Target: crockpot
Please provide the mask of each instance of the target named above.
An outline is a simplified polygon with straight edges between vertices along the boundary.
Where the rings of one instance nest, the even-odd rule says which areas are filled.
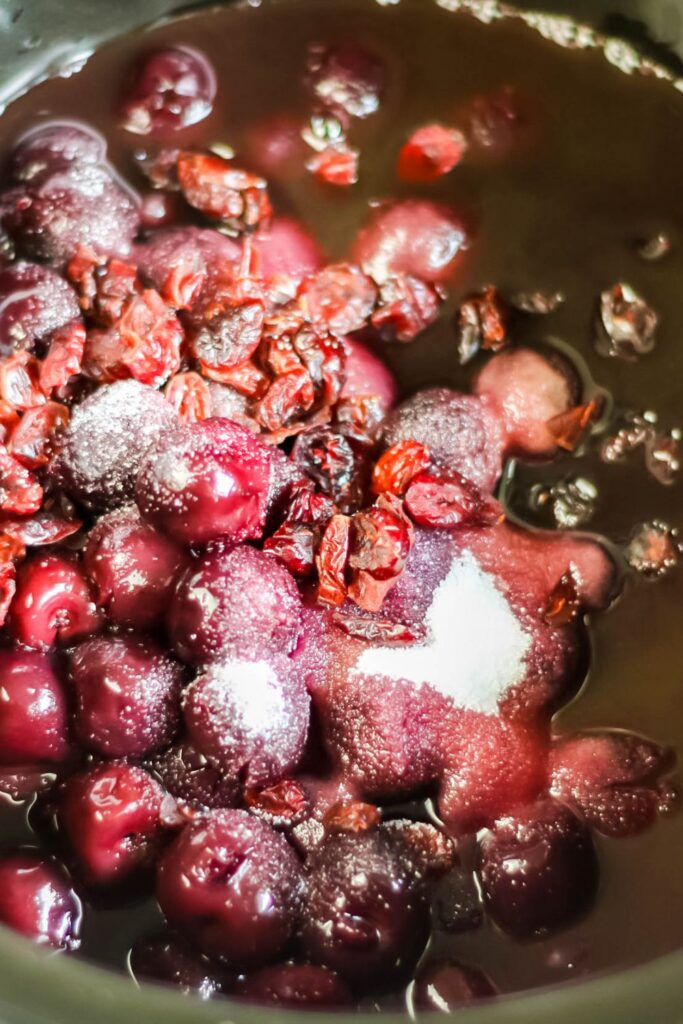
[[[239,1005],[223,999],[209,1004],[150,984],[140,989],[127,979],[92,965],[42,951],[0,927],[0,1024],[231,1024],[274,1024],[298,1019],[293,1011]],[[0,105],[38,80],[66,66],[75,68],[99,43],[175,13],[210,4],[200,3],[181,5],[175,0],[0,0]],[[683,950],[641,966],[526,994],[508,996],[458,1012],[468,1024],[669,1024],[683,1024]],[[683,69],[683,0],[539,0],[533,7],[595,25],[610,35],[623,36],[678,72]],[[339,1013],[332,1016],[342,1024],[362,1024],[377,1019],[377,1015]],[[383,1015],[384,1024],[397,1024],[407,1017],[391,1013]],[[331,1014],[306,1013],[306,1021],[329,1020]],[[248,0],[255,5],[288,2],[284,0]]]

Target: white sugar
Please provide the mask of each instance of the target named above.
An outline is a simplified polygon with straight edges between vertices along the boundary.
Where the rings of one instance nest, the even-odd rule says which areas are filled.
[[[418,686],[429,685],[462,708],[492,714],[497,712],[499,702],[511,687],[521,681],[525,674],[525,659],[531,640],[492,578],[483,572],[471,554],[465,554],[452,563],[449,573],[437,588],[425,618],[425,624],[429,631],[427,642],[409,647],[368,647],[358,659],[352,674],[375,675],[409,682]]]

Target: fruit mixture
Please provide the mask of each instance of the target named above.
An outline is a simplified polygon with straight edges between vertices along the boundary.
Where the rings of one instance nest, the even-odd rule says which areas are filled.
[[[353,131],[382,105],[385,69],[363,45],[320,41],[302,69],[311,111],[307,123],[256,125],[252,153],[182,145],[183,131],[210,116],[219,86],[209,59],[191,46],[146,50],[115,109],[146,187],[135,190],[112,169],[103,135],[83,122],[44,119],[15,141],[0,196],[3,260],[0,272],[0,782],[7,799],[30,806],[38,842],[0,853],[0,921],[58,951],[78,951],[90,904],[156,898],[166,924],[136,937],[130,956],[130,972],[200,994],[303,1007],[343,1007],[406,991],[410,1009],[446,1009],[495,995],[500,985],[477,963],[438,953],[436,938],[487,926],[518,942],[554,933],[588,912],[599,895],[600,863],[595,836],[621,838],[644,832],[674,800],[672,750],[627,731],[552,732],[551,717],[582,687],[590,661],[587,619],[606,609],[620,593],[626,562],[611,546],[586,532],[531,530],[502,503],[499,483],[511,460],[548,461],[603,436],[607,462],[642,444],[660,476],[676,472],[676,443],[643,420],[608,438],[608,400],[563,349],[512,343],[514,318],[546,315],[562,296],[505,296],[492,284],[464,298],[452,328],[452,359],[474,367],[468,392],[437,385],[401,395],[383,356],[391,347],[419,347],[425,329],[437,321],[466,253],[480,243],[466,213],[429,198],[429,188],[471,157],[505,161],[521,118],[512,89],[477,97],[449,123],[417,124],[395,159],[402,197],[375,204],[343,261],[329,262],[304,224],[280,209],[265,174],[306,173],[316,188],[350,190],[363,170]],[[602,297],[603,350],[614,357],[646,355],[655,341],[657,315],[629,286],[617,286]],[[662,524],[645,525],[627,554],[632,567],[657,576],[677,561],[677,537]]]

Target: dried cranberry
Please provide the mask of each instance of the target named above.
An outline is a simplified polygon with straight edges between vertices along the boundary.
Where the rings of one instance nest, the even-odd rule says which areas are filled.
[[[236,367],[215,367],[204,364],[200,365],[203,376],[234,391],[245,398],[261,398],[267,390],[269,385],[268,377],[250,361],[246,361]],[[253,428],[257,433],[260,429],[255,419],[249,416]],[[231,415],[225,418],[233,418]]]
[[[310,525],[325,526],[337,510],[330,498],[315,491],[308,480],[302,480],[295,483],[291,490],[289,507],[287,513],[287,519],[295,523],[304,523]]]
[[[346,570],[350,547],[351,520],[345,515],[335,514],[328,523],[316,557],[316,564],[319,580],[317,592],[317,599],[319,603],[336,607],[344,603],[347,595]]]
[[[230,277],[216,279],[205,288],[200,299],[193,308],[192,321],[194,325],[191,336],[191,348],[193,354],[203,367],[231,369],[242,365],[254,354],[261,340],[265,319],[265,301],[261,285],[254,279],[239,279],[235,281]]]
[[[385,597],[403,571],[413,543],[413,532],[410,524],[401,509],[401,502],[391,496],[381,496],[373,508],[359,513],[352,519],[352,541],[349,560],[352,578],[347,594],[358,606],[370,611],[378,611]]]
[[[398,176],[404,181],[414,183],[422,183],[434,181],[449,173],[460,163],[467,148],[467,141],[460,131],[437,124],[433,124],[418,128],[401,149],[398,162]]]
[[[0,443],[6,444],[11,433],[19,422],[19,414],[13,406],[5,400],[0,398]]]
[[[389,620],[385,620],[336,612],[333,616],[334,623],[349,636],[384,646],[409,646],[422,642],[425,638],[425,631],[420,627],[407,625]]]
[[[320,536],[320,530],[316,527],[305,523],[295,522],[284,522],[275,532],[272,536],[265,541],[263,551],[273,555],[295,576],[299,578],[304,578],[312,575],[315,570],[315,555]]]
[[[192,372],[175,374],[168,382],[164,390],[164,395],[176,411],[180,423],[184,424],[197,422],[212,417],[212,402],[209,387],[199,374]]]
[[[414,478],[428,469],[431,462],[431,458],[427,448],[421,443],[409,439],[398,442],[381,455],[373,470],[372,485],[375,494],[389,493],[402,496]]]
[[[4,445],[0,445],[0,511],[22,515],[29,515],[36,512],[40,509],[43,498],[43,489],[30,472],[8,452]]]
[[[509,310],[495,287],[489,286],[479,293],[470,296],[461,304],[458,314],[459,346],[460,362],[465,363],[481,349],[498,352],[509,343],[508,330]]]
[[[70,514],[63,514],[58,507],[52,509],[43,507],[29,518],[3,518],[0,522],[1,528],[23,545],[33,547],[53,544],[63,540],[78,532],[82,525],[81,521],[75,518]]]
[[[332,833],[359,833],[374,829],[381,821],[381,811],[377,806],[359,801],[337,803],[326,812],[323,821],[325,828]]]
[[[576,578],[571,568],[564,574],[550,592],[543,614],[544,621],[550,625],[561,626],[571,623],[578,617],[582,609],[582,603]]]
[[[305,280],[299,292],[299,303],[308,318],[316,325],[324,328],[336,335],[343,336],[365,327],[374,309],[377,297],[377,288],[373,281],[357,267],[351,264],[333,264]]]
[[[319,181],[338,187],[348,187],[357,183],[359,179],[359,151],[343,141],[326,147],[309,159],[305,166]]]
[[[601,402],[592,400],[587,403],[573,408],[550,419],[547,424],[549,430],[555,440],[558,447],[568,451],[574,451],[582,441],[591,422],[599,415]]]
[[[107,261],[88,247],[81,246],[67,268],[67,274],[79,293],[81,310],[98,325],[105,327],[111,326],[121,317],[125,304],[141,289],[136,267],[119,259],[113,258]]]
[[[474,484],[457,473],[442,475],[421,473],[412,480],[406,492],[405,501],[406,508],[412,519],[421,526],[451,528],[462,525],[494,525],[503,518],[502,508],[494,499],[482,493]]]
[[[268,431],[278,431],[309,411],[315,403],[315,390],[309,374],[303,366],[278,377],[273,381],[268,390],[255,409],[255,416],[262,427]]]
[[[342,398],[336,406],[334,412],[336,429],[348,440],[357,445],[370,448],[375,445],[385,414],[385,410],[379,397],[372,394],[366,395],[356,395],[346,398]]]
[[[253,229],[267,223],[272,213],[265,180],[238,167],[223,158],[211,154],[183,153],[177,160],[178,182],[187,202],[202,213],[225,223],[237,230]]]
[[[52,334],[47,353],[40,363],[39,374],[40,389],[48,396],[55,391],[62,388],[75,376],[81,372],[82,363],[86,339],[85,327],[80,322],[74,322]]]
[[[149,54],[142,65],[133,88],[126,96],[121,108],[121,124],[126,130],[139,135],[161,135],[186,128],[205,119],[211,112],[216,92],[216,77],[212,66],[204,54],[185,46],[163,49]]]
[[[36,469],[47,464],[50,460],[56,439],[66,426],[70,416],[68,408],[62,404],[50,401],[45,404],[26,411],[17,427],[13,431],[7,446],[10,454],[28,469]]]
[[[384,282],[380,289],[377,307],[371,317],[371,324],[385,341],[407,343],[412,341],[437,319],[442,301],[441,294],[430,284],[408,274],[398,274]]]
[[[292,451],[292,458],[298,469],[316,484],[322,493],[330,497],[341,511],[347,513],[356,510],[362,502],[365,480],[363,458],[358,455],[344,436],[328,427],[324,427],[302,433],[297,440]]]
[[[246,805],[252,813],[266,821],[274,827],[292,827],[304,819],[309,811],[309,802],[304,788],[295,779],[285,779],[273,785],[260,790],[252,789],[246,790],[244,796]]]
[[[46,397],[40,385],[40,364],[38,360],[30,355],[25,351],[18,351],[12,356],[0,363],[0,397],[18,410],[26,410],[44,404]]]

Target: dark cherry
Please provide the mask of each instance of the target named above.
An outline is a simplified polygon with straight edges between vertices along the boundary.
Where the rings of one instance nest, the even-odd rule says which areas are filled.
[[[239,803],[242,787],[239,779],[208,759],[187,739],[172,746],[151,760],[149,765],[157,775],[168,792],[178,800],[198,809],[232,808]]]
[[[80,743],[87,749],[107,757],[143,756],[168,744],[173,737],[178,723],[182,674],[181,666],[151,643],[130,637],[100,637],[83,642],[71,652],[69,660],[70,678],[75,700],[74,727]]]
[[[415,1011],[439,1011],[443,1013],[454,1013],[461,1007],[496,995],[497,990],[486,974],[477,967],[448,960],[438,960],[423,965],[411,987],[410,998]]]
[[[51,333],[80,318],[80,309],[75,292],[63,278],[50,268],[27,262],[19,261],[0,270],[0,358],[6,358],[19,349],[33,350],[37,344],[46,340]]]
[[[11,170],[13,179],[20,182],[43,182],[53,171],[76,162],[95,165],[101,162],[106,154],[106,142],[103,136],[89,127],[74,121],[53,121],[41,125],[25,134],[18,140],[11,158]]]
[[[153,865],[166,839],[168,822],[164,816],[168,798],[159,784],[143,769],[124,763],[100,764],[73,776],[64,784],[60,797],[57,815],[58,824],[70,847],[78,873],[88,885],[96,888],[105,887],[148,871]]]
[[[209,955],[227,957],[233,963],[245,966],[258,965],[275,957],[287,942],[298,922],[302,879],[298,858],[286,840],[267,824],[240,810],[214,811],[186,827],[161,857],[157,874],[157,898],[168,919],[196,942],[200,951]]]
[[[176,413],[160,392],[134,380],[125,380],[101,387],[74,408],[71,420],[64,435],[62,448],[54,464],[53,473],[68,494],[88,508],[100,511],[116,508],[132,499],[138,470],[149,447],[177,422]]]
[[[196,952],[188,942],[168,929],[155,935],[138,939],[132,947],[129,962],[132,973],[137,982],[154,981],[171,985],[187,995],[192,994],[205,1001],[221,994],[225,979],[220,968]]]
[[[144,459],[138,476],[136,490],[137,502],[145,519],[181,543],[198,546],[220,538],[234,542],[260,537],[265,523],[271,479],[271,458],[267,447],[247,429],[229,421],[217,418],[182,426],[168,433],[152,448]]]
[[[304,683],[292,673],[287,659],[272,658],[270,662],[231,661],[213,665],[193,682],[184,695],[184,718],[194,745],[229,775],[240,779],[249,788],[271,785],[292,772],[297,766],[303,753],[309,722],[309,698]]]
[[[310,855],[302,921],[302,941],[304,950],[315,961],[326,965],[360,988],[380,988],[409,974],[423,950],[429,933],[429,914],[421,879],[413,862],[388,834],[376,831],[341,833],[332,836]]]
[[[161,135],[188,127],[205,119],[211,112],[216,92],[216,80],[213,68],[204,55],[188,47],[174,47],[150,53],[146,58],[139,72],[135,85],[125,98],[120,111],[121,124],[126,130],[139,135]]]
[[[167,623],[169,632],[176,651],[182,659],[192,664],[201,665],[227,655],[251,659],[293,651],[299,635],[301,614],[301,602],[296,584],[290,573],[270,556],[246,545],[228,552],[210,551],[196,560],[180,579],[170,605]]]
[[[0,922],[36,942],[61,950],[75,950],[79,947],[82,913],[81,904],[64,869],[55,861],[46,857],[37,850],[24,849],[0,854]]]
[[[169,539],[143,521],[136,506],[127,506],[110,513],[99,520],[91,532],[84,557],[85,570],[94,585],[97,604],[105,609],[107,617],[111,622],[143,632],[163,621],[175,580],[186,563],[186,553]]]
[[[487,912],[503,930],[519,937],[531,936],[562,926],[588,908],[594,899],[598,882],[598,861],[589,830],[568,808],[551,800],[546,800],[499,821],[482,839],[479,860],[479,873]]]
[[[369,117],[378,110],[385,77],[384,65],[376,55],[358,44],[344,42],[333,45],[315,45],[310,48],[308,58],[308,73],[309,83],[316,98],[324,107],[337,114],[361,118]]]
[[[67,702],[64,690],[49,658],[41,653],[3,650],[0,653],[0,762],[7,764],[38,762],[58,762],[65,759],[69,751]]]
[[[297,1009],[338,1008],[351,1004],[351,995],[346,985],[334,972],[323,966],[290,962],[266,967],[248,976],[236,990],[236,994],[246,1000],[262,1004],[273,1004]]]
[[[73,557],[55,553],[32,559],[22,564],[17,575],[17,590],[12,604],[8,626],[14,639],[27,647],[46,651],[56,643],[64,644],[96,632],[102,624],[102,618],[95,605],[89,583],[80,564]]]

